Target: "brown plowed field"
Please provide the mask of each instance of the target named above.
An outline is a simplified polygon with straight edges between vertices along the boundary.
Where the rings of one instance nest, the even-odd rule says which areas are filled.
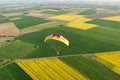
[[[11,22],[9,23],[0,24],[0,36],[18,36],[20,33],[19,29],[18,29],[14,23]]]
[[[86,18],[95,19],[103,18],[113,16],[117,14],[110,13],[104,10],[99,10],[95,13],[97,14],[91,14],[93,15],[86,16]]]

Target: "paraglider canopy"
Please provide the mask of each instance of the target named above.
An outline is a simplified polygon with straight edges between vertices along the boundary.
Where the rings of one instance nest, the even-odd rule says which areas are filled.
[[[49,43],[52,47],[57,53],[58,56],[59,54],[60,49],[66,46],[69,46],[69,42],[68,39],[63,36],[59,34],[51,34],[47,36],[44,40],[45,42]]]

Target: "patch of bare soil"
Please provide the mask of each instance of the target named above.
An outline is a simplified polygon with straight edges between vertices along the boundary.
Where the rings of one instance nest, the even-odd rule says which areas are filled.
[[[5,37],[1,36],[0,37],[0,47],[1,47],[14,41],[14,38],[12,37],[7,37],[3,36]]]
[[[80,13],[80,11],[73,11],[67,14],[71,15],[76,15]]]
[[[93,15],[86,16],[86,18],[95,19],[103,18],[113,16],[117,15],[116,14],[107,12],[108,11],[102,10],[97,10],[96,14],[91,14]]]
[[[37,17],[41,17],[43,14],[38,13],[34,12],[30,12],[32,13],[28,13],[25,15],[30,16]]]
[[[7,17],[16,16],[22,15],[22,13],[20,12],[18,13],[10,13],[2,14]]]
[[[55,16],[56,15],[48,14],[44,14],[40,17],[43,18],[47,18]]]
[[[0,36],[18,36],[20,34],[20,30],[18,29],[14,23],[10,22],[11,23],[6,23],[0,24]]]

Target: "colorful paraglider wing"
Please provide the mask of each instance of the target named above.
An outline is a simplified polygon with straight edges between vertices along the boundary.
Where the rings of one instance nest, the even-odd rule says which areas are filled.
[[[63,43],[67,46],[69,46],[69,42],[67,38],[64,37],[59,34],[50,34],[52,35],[48,35],[45,39],[44,41],[46,42],[48,40],[55,40],[59,41]]]

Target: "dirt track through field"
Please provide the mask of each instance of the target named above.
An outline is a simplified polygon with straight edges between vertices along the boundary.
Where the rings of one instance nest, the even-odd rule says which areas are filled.
[[[38,25],[27,28],[25,28],[21,30],[22,34],[20,35],[27,34],[32,32],[41,31],[39,30],[50,28],[55,27],[59,25],[65,24],[65,22],[53,21],[54,22],[50,22]]]
[[[36,60],[49,59],[55,59],[61,57],[67,57],[74,56],[78,56],[82,55],[86,56],[90,55],[89,56],[93,54],[88,54],[90,53],[86,54],[79,54],[67,55],[58,56],[56,55],[57,56],[47,57],[37,58],[25,59],[19,59],[14,62],[18,62],[28,60]]]
[[[63,57],[69,57],[78,56],[82,56],[87,57],[88,56],[92,56],[96,54],[103,54],[108,53],[106,52],[102,52],[104,53],[93,53],[95,54],[91,53],[82,54],[78,54],[66,55],[61,55],[57,56],[56,54],[56,56],[48,57],[37,58],[25,59],[19,59],[14,62],[16,62],[28,60],[36,60],[49,59],[53,59]],[[111,51],[113,52],[108,52],[109,53],[120,52],[120,51]]]
[[[14,18],[10,18],[10,20],[16,20],[21,19],[21,17],[18,17]]]

